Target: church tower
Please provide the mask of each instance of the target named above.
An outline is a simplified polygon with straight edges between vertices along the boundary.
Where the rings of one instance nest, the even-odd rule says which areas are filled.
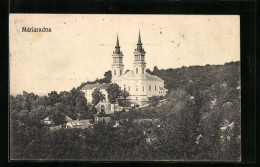
[[[139,29],[139,34],[137,46],[137,50],[136,48],[134,54],[135,55],[134,66],[134,74],[138,76],[144,77],[146,72],[145,54],[146,53],[142,47],[141,38],[140,31]]]
[[[112,56],[113,57],[112,70],[111,69],[112,75],[112,82],[115,82],[116,79],[122,75],[123,75],[124,70],[123,59],[123,55],[121,50],[120,52],[120,49],[118,36],[117,34],[117,39],[115,48],[115,52],[114,50]]]

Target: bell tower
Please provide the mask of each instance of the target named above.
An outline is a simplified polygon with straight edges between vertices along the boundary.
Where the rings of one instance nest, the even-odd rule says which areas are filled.
[[[115,52],[114,50],[112,56],[113,57],[112,70],[111,68],[112,76],[112,82],[115,82],[116,79],[122,75],[123,75],[124,70],[123,59],[123,55],[121,50],[120,52],[119,39],[117,34],[117,39],[115,48]]]
[[[142,47],[141,39],[140,30],[139,31],[139,35],[138,39],[137,48],[134,53],[135,59],[133,64],[134,68],[134,74],[138,76],[144,77],[146,72],[145,54],[146,53]]]

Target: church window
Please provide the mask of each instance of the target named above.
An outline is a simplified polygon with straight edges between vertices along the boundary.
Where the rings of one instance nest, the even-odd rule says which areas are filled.
[[[128,86],[128,91],[130,91],[130,86]]]
[[[142,68],[142,74],[144,74],[144,68]]]
[[[143,90],[144,92],[144,88],[143,86]]]
[[[120,70],[120,75],[122,75],[122,70]]]
[[[151,85],[149,85],[149,91],[151,91]]]
[[[155,86],[155,92],[156,90],[156,84]]]
[[[116,70],[114,70],[114,75],[116,75]]]
[[[138,97],[136,97],[136,102],[138,99]]]
[[[138,68],[136,68],[136,74],[138,74]]]

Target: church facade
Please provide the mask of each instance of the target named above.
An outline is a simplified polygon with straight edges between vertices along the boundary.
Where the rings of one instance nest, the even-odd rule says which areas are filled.
[[[146,67],[145,56],[146,52],[142,46],[140,31],[139,33],[137,47],[134,52],[133,57],[133,64],[132,69],[128,70],[124,70],[123,58],[124,56],[120,48],[118,36],[117,35],[117,40],[115,50],[112,55],[113,61],[111,68],[112,76],[112,83],[116,83],[120,86],[121,90],[126,90],[131,94],[128,98],[133,104],[143,105],[147,103],[149,98],[153,96],[163,96],[167,94],[167,90],[164,86],[164,81],[160,78],[158,76],[152,75],[146,72]]]

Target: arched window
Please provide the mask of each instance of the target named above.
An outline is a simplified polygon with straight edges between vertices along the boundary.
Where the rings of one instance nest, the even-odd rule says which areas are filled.
[[[116,75],[116,70],[114,70],[114,75]]]
[[[120,70],[120,75],[122,75],[122,70]]]
[[[149,91],[151,91],[151,85],[149,85]]]
[[[128,91],[130,91],[130,86],[128,86]]]
[[[138,74],[138,68],[136,68],[136,74]]]
[[[142,74],[144,74],[144,68],[142,68]]]
[[[155,86],[155,92],[156,90],[156,84]]]
[[[136,91],[138,91],[138,86],[136,86]]]

